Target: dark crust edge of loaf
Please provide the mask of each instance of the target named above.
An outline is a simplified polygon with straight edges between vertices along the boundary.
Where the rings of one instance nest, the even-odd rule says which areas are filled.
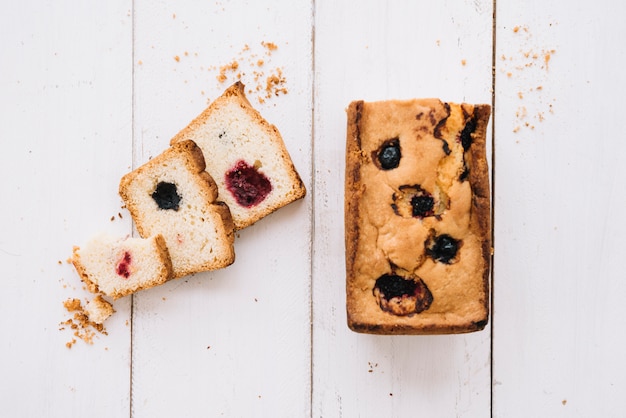
[[[358,206],[359,196],[362,192],[360,187],[357,188],[360,178],[360,122],[363,105],[363,101],[354,101],[348,106],[347,115],[346,160],[344,210],[346,264],[346,272],[348,280],[346,282],[346,291],[349,291],[348,284],[350,281],[356,256],[357,247],[357,243],[354,238],[358,236],[359,230],[359,224],[353,220],[358,219],[360,215]]]
[[[470,148],[472,163],[470,170],[469,179],[472,190],[472,208],[474,212],[470,218],[479,224],[473,228],[479,236],[482,243],[482,255],[484,262],[483,276],[485,316],[484,320],[485,326],[488,321],[490,312],[490,282],[492,247],[491,208],[489,176],[489,170],[486,152],[487,129],[491,113],[491,106],[484,104],[474,105],[474,113],[473,117],[476,122],[476,128],[472,135],[473,144]]]
[[[296,169],[290,154],[279,131],[276,126],[268,122],[254,106],[252,106],[245,94],[245,85],[240,81],[236,81],[223,92],[221,96],[216,99],[185,127],[174,136],[170,141],[171,145],[186,140],[189,132],[194,130],[199,126],[203,125],[215,108],[219,106],[222,101],[230,97],[234,97],[238,100],[240,105],[244,112],[250,113],[260,126],[270,132],[274,142],[277,144],[281,151],[281,157],[291,174],[292,182],[294,186],[289,193],[286,193],[283,199],[275,204],[267,207],[264,212],[253,218],[246,219],[235,224],[235,230],[241,230],[256,223],[263,218],[283,207],[306,196],[307,190],[298,171]]]
[[[473,117],[477,125],[472,135],[472,145],[468,151],[471,159],[469,180],[472,188],[472,222],[478,224],[471,226],[477,233],[482,243],[482,256],[484,261],[483,282],[485,299],[483,303],[485,315],[480,320],[454,325],[429,325],[417,327],[410,325],[388,324],[368,324],[358,322],[352,319],[349,310],[347,314],[347,325],[353,332],[382,335],[426,335],[470,333],[484,329],[489,322],[490,288],[489,280],[491,268],[491,216],[489,174],[486,156],[486,132],[491,112],[491,106],[484,104],[474,105]],[[361,189],[355,187],[360,179],[360,166],[358,154],[360,154],[360,121],[364,102],[360,100],[351,102],[347,110],[346,168],[345,189],[345,221],[346,275],[346,290],[349,291],[348,284],[351,278],[357,247],[355,238],[358,234],[358,223],[353,221],[359,217],[358,202]]]
[[[352,331],[365,334],[388,335],[432,335],[455,334],[461,334],[479,331],[484,329],[488,322],[488,317],[483,320],[474,321],[456,325],[434,325],[417,327],[405,325],[391,324],[382,324],[376,325],[368,324],[364,324],[357,322],[348,322],[348,326]]]

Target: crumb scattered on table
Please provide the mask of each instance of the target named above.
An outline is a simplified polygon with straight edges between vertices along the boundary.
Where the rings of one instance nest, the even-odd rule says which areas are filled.
[[[516,83],[517,97],[524,102],[516,108],[515,119],[512,131],[516,133],[524,129],[534,130],[536,126],[546,120],[546,114],[553,114],[552,100],[546,97],[544,85],[549,82],[552,76],[550,72],[550,64],[556,52],[555,48],[540,45],[534,37],[531,28],[526,25],[517,25],[512,28],[513,34],[511,44],[506,48],[509,52],[500,56],[497,66],[502,74],[506,76],[506,83]],[[532,86],[528,85],[529,81],[533,82]],[[541,83],[537,87],[537,80]]]
[[[76,298],[70,298],[63,302],[63,305],[68,312],[72,314],[72,317],[64,321],[59,324],[59,330],[64,330],[68,329],[72,331],[73,338],[66,343],[66,347],[71,348],[79,339],[86,343],[92,345],[95,337],[99,334],[103,335],[107,335],[107,332],[105,328],[102,324],[98,324],[90,320],[80,300]]]

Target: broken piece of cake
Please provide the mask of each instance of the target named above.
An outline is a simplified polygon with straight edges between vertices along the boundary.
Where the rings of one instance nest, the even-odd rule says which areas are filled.
[[[489,316],[489,280],[491,249],[491,225],[489,175],[486,153],[486,131],[491,111],[490,105],[445,103],[437,99],[414,99],[373,102],[355,101],[348,106],[345,193],[345,226],[347,317],[349,327],[356,332],[379,334],[434,334],[471,332],[485,328]]]
[[[84,310],[88,317],[91,322],[98,324],[103,324],[115,311],[111,303],[110,303],[103,298],[102,295],[98,294],[92,299],[87,303]]]

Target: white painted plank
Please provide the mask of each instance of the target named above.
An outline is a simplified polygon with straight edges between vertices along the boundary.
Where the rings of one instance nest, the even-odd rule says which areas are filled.
[[[281,68],[289,93],[259,103],[259,92],[250,93],[249,99],[266,118],[278,127],[309,192],[305,199],[282,209],[236,235],[236,262],[226,269],[185,278],[135,296],[133,330],[133,412],[135,417],[174,416],[308,416],[310,408],[310,372],[311,198],[312,9],[309,1],[252,2],[232,1],[210,2],[153,2],[140,0],[135,2],[135,166],[162,152],[171,138],[236,79],[235,74],[242,71],[242,81],[253,90],[259,84],[264,90],[267,77]],[[218,82],[219,67],[234,61],[239,63],[238,72],[227,72],[229,79],[223,83]],[[260,42],[274,42],[278,48],[270,53]],[[259,71],[264,74],[256,80],[253,71]]]
[[[93,235],[103,230],[122,235],[131,232],[129,219],[119,219],[120,201],[117,195],[117,181],[131,163],[131,20],[127,1],[81,3],[68,1],[45,2],[26,1],[4,9],[0,16],[1,57],[0,62],[0,134],[4,148],[0,155],[0,175],[3,185],[0,224],[0,264],[3,270],[0,297],[0,415],[32,417],[57,416],[129,416],[130,337],[128,300],[116,304],[117,313],[107,323],[108,336],[98,335],[90,346],[79,340],[70,350],[65,344],[73,338],[70,330],[59,331],[59,323],[70,317],[61,303],[69,298],[87,298],[76,273],[65,261],[71,255],[72,245],[80,245]]]
[[[626,13],[626,4],[617,1],[579,2],[567,5],[536,1],[498,4],[497,16],[496,123],[496,222],[494,353],[494,417],[564,416],[622,416],[626,405],[626,365],[622,348],[626,342],[626,283],[621,261],[625,252],[626,223],[622,215],[626,202],[626,165],[626,143],[623,132],[622,99],[626,91],[622,70],[626,62],[626,30],[621,19]]]
[[[313,284],[314,349],[313,354],[313,416],[379,417],[384,416],[490,416],[490,327],[479,333],[455,336],[371,336],[353,333],[347,328],[345,310],[345,276],[343,222],[343,197],[346,123],[345,109],[350,101],[359,99],[372,100],[438,97],[450,101],[491,103],[492,8],[491,1],[457,2],[412,2],[356,1],[337,2],[316,0],[315,49],[315,226]]]

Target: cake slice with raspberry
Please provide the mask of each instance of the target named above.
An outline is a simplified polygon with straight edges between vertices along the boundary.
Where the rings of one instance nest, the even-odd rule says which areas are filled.
[[[165,283],[173,277],[172,265],[164,238],[160,235],[154,235],[144,239],[136,237],[119,238],[108,234],[101,234],[94,237],[81,247],[75,245],[71,260],[81,279],[91,292],[106,295],[115,299]]]
[[[216,182],[220,197],[230,208],[236,230],[247,227],[280,208],[305,196],[306,190],[286,148],[281,135],[276,127],[272,125],[250,104],[245,95],[245,86],[237,81],[186,127],[171,140],[171,145],[187,140],[193,140],[202,149],[206,163],[206,170]]]
[[[122,177],[119,188],[119,192],[134,221],[139,234],[145,238],[159,233],[164,237],[172,262],[175,278],[199,272],[220,269],[232,264],[235,258],[234,245],[234,227],[230,211],[226,204],[218,200],[218,189],[212,178],[205,170],[205,164],[202,151],[191,139],[176,143],[143,165]]]
[[[348,325],[354,331],[379,334],[434,334],[472,332],[484,328],[489,316],[489,278],[491,250],[491,232],[489,176],[486,152],[486,138],[491,109],[489,105],[444,102],[437,99],[416,99],[373,102],[355,101],[348,108],[345,191],[345,231],[347,310]]]

